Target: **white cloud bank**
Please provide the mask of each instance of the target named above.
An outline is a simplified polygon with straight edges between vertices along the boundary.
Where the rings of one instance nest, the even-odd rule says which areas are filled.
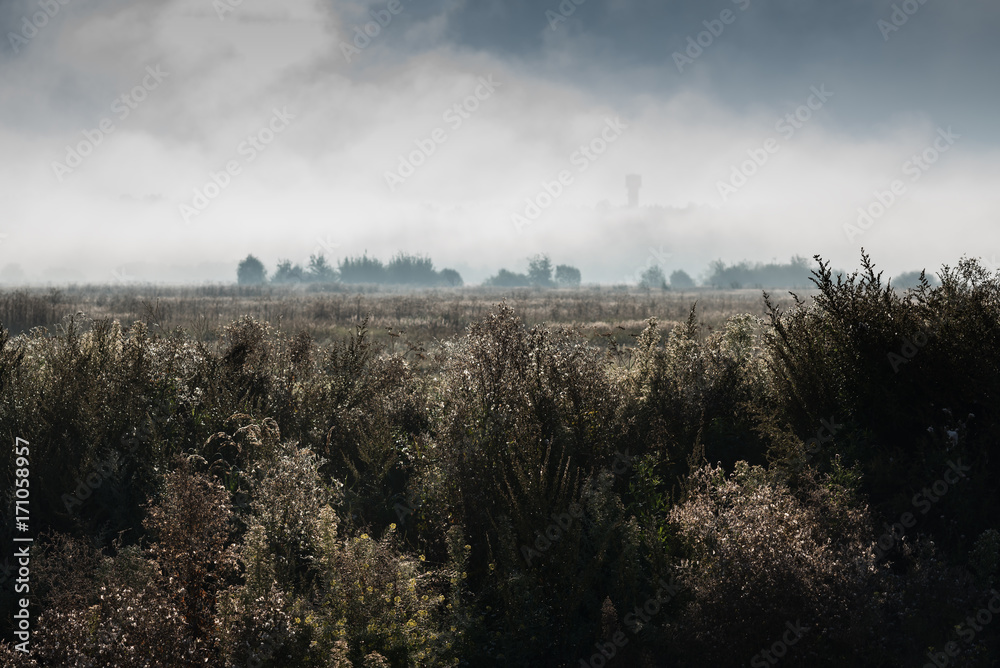
[[[322,10],[315,2],[246,0],[221,20],[208,0],[174,0],[154,4],[106,3],[100,11],[68,5],[16,56],[0,62],[0,212],[0,267],[17,262],[28,279],[112,281],[115,270],[142,279],[233,280],[235,263],[251,251],[272,267],[280,257],[302,261],[319,246],[336,246],[335,255],[369,253],[385,258],[400,250],[427,255],[476,283],[503,266],[522,269],[525,257],[540,252],[582,268],[585,281],[617,282],[646,264],[652,250],[672,255],[667,267],[697,274],[714,258],[766,260],[819,253],[843,268],[854,269],[862,244],[888,273],[955,262],[963,254],[990,256],[1000,251],[994,224],[1000,203],[998,151],[951,127],[958,137],[916,181],[903,164],[927,150],[949,123],[917,112],[889,120],[877,140],[852,136],[830,122],[850,100],[829,85],[832,96],[807,115],[800,108],[824,81],[802,80],[800,99],[767,102],[744,114],[693,90],[643,91],[613,100],[581,85],[544,77],[523,63],[446,45],[447,13],[418,23],[401,13],[348,64],[341,47],[359,16]],[[899,178],[906,190],[861,236],[844,231]],[[562,193],[538,217],[518,231],[511,216],[529,211],[528,200],[547,205],[546,191]],[[625,210],[625,174],[643,176],[640,210]],[[67,145],[85,151],[98,136],[101,140],[69,175],[52,163],[67,163]],[[423,163],[402,181],[385,177],[400,170],[400,155]],[[733,167],[753,175],[723,198],[719,182],[734,184]],[[195,216],[196,192],[206,193],[215,197]],[[800,111],[792,136],[780,119]],[[623,127],[612,142],[605,130],[616,118]],[[147,67],[168,73],[154,88]],[[274,111],[293,116],[277,131]],[[414,51],[402,46],[430,43],[442,46]],[[595,159],[579,159],[588,144]]]

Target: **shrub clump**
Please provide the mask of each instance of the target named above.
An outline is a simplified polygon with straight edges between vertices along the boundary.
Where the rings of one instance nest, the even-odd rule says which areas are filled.
[[[865,637],[870,649],[873,638],[872,624],[881,620],[874,595],[884,586],[872,552],[871,521],[864,506],[850,502],[850,493],[827,479],[804,478],[795,492],[762,468],[740,463],[728,477],[723,469],[707,465],[691,473],[687,500],[672,509],[670,514],[688,555],[679,565],[680,581],[689,601],[673,632],[691,666],[706,661],[718,666],[745,663],[784,634],[787,622],[808,629],[796,644],[794,665],[816,664],[835,665],[865,651],[857,641]]]

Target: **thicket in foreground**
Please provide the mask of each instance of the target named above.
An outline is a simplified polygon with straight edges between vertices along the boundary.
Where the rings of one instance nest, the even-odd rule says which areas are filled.
[[[576,331],[524,326],[504,304],[457,338],[400,355],[378,349],[363,326],[345,341],[320,347],[305,333],[285,335],[247,317],[236,322],[211,346],[176,333],[151,335],[144,325],[70,319],[57,333],[0,334],[0,439],[31,441],[32,527],[44,528],[32,558],[32,655],[0,643],[2,665],[229,666],[597,666],[614,660],[643,666],[762,665],[919,665],[947,655],[950,665],[992,665],[999,656],[996,616],[1000,501],[995,460],[1000,362],[1000,281],[969,260],[942,271],[942,283],[896,294],[863,256],[863,272],[836,279],[823,261],[813,276],[820,296],[768,317],[736,316],[720,331],[704,332],[695,315],[666,332],[653,318],[630,346],[593,347]],[[0,489],[13,490],[14,466],[6,459],[0,471]],[[0,604],[9,610],[13,591],[8,580]]]

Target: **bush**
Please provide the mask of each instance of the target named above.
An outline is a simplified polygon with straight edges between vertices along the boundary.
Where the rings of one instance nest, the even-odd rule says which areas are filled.
[[[656,319],[651,319],[638,338],[630,360],[630,371],[622,377],[624,395],[630,398],[629,414],[633,416],[636,435],[649,451],[663,453],[666,480],[673,482],[687,475],[690,462],[705,456],[731,467],[740,459],[763,464],[766,446],[758,430],[756,415],[767,412],[770,403],[764,358],[760,349],[761,321],[750,315],[731,317],[724,330],[703,341],[693,308],[686,322],[675,325],[665,340]]]
[[[305,274],[303,268],[297,264],[293,265],[290,260],[280,260],[275,272],[270,281],[277,284],[296,284],[305,281]]]
[[[246,583],[228,590],[223,607],[224,645],[235,660],[253,657],[245,653],[248,646],[264,665],[341,665],[338,661],[361,665],[374,652],[396,665],[454,665],[450,660],[451,634],[440,634],[443,597],[433,589],[444,589],[448,574],[424,571],[420,560],[399,553],[392,524],[381,542],[363,534],[357,537],[343,536],[337,509],[342,504],[341,483],[327,484],[319,470],[324,462],[306,449],[284,446],[275,460],[254,472],[253,496],[241,558],[246,574]]]
[[[686,500],[669,513],[686,548],[687,560],[680,562],[680,585],[688,602],[674,630],[684,665],[744,665],[786,634],[788,622],[799,629],[788,657],[788,665],[866,663],[866,655],[877,645],[881,619],[876,596],[885,586],[885,569],[876,569],[872,548],[872,524],[863,505],[852,504],[850,491],[826,479],[801,478],[797,493],[759,467],[739,463],[728,478],[722,469],[706,466],[691,473]]]
[[[266,281],[266,271],[262,262],[253,255],[248,255],[245,259],[240,262],[237,271],[238,285],[263,285]]]
[[[571,333],[524,328],[510,309],[503,304],[484,321],[471,327],[467,341],[448,351],[446,374],[439,389],[443,424],[433,445],[422,450],[413,494],[422,500],[418,516],[433,528],[455,523],[470,543],[469,586],[482,593],[474,608],[490,622],[472,629],[467,649],[477,656],[502,656],[521,666],[568,657],[593,640],[605,591],[627,601],[636,599],[652,578],[648,564],[634,560],[643,538],[612,489],[617,482],[611,474],[617,440],[615,395],[594,352],[576,344]],[[538,551],[536,542],[556,514],[564,518],[578,503],[583,514],[551,547]],[[446,555],[438,546],[437,559]],[[443,536],[434,545],[444,545]]]
[[[464,282],[460,274],[455,269],[443,269],[440,273],[440,280],[443,285],[449,287],[463,287]]]
[[[486,280],[483,284],[484,286],[495,287],[532,287],[531,279],[526,274],[517,274],[505,269],[500,269],[497,275]]]
[[[672,290],[689,290],[696,287],[694,280],[683,270],[676,270],[670,274],[669,284]]]
[[[867,256],[862,255],[863,272],[834,280],[828,264],[821,262],[813,277],[819,291],[813,305],[799,303],[786,314],[771,306],[771,329],[767,336],[779,411],[790,431],[805,438],[816,433],[823,419],[841,424],[832,447],[824,447],[816,460],[823,466],[834,451],[859,464],[865,474],[865,490],[875,511],[893,520],[910,508],[913,492],[935,482],[959,459],[970,468],[960,493],[947,494],[923,522],[920,531],[933,533],[956,553],[970,549],[973,538],[993,526],[1000,499],[995,481],[997,471],[988,454],[997,435],[997,407],[989,398],[1000,390],[1000,284],[972,260],[963,260],[956,269],[943,268],[941,287],[923,285],[902,295],[883,283]],[[796,455],[787,450],[773,453],[778,460]],[[944,516],[962,520],[941,521]]]
[[[31,526],[45,528],[32,554],[33,657],[0,643],[2,665],[348,666],[579,665],[620,632],[628,641],[614,656],[624,665],[747,665],[786,634],[788,623],[807,629],[783,658],[785,665],[918,665],[960,639],[955,665],[991,665],[999,651],[997,627],[981,626],[970,640],[968,617],[993,600],[1000,506],[995,446],[1000,392],[1000,280],[968,259],[904,293],[885,285],[865,254],[860,272],[836,278],[824,261],[813,274],[817,297],[781,310],[765,295],[766,320],[749,314],[703,323],[693,308],[685,321],[647,319],[594,341],[584,331],[524,324],[510,306],[495,306],[455,339],[412,340],[406,331],[370,327],[361,299],[323,301],[327,331],[286,331],[244,316],[201,342],[156,324],[178,306],[171,300],[149,307],[146,319],[127,326],[81,315],[13,338],[0,329],[0,439],[31,442]],[[620,319],[643,317],[658,301],[650,295],[609,295],[592,312]],[[427,315],[423,296],[384,301],[381,315],[396,311],[394,323],[462,315]],[[15,514],[15,458],[0,465],[6,517]],[[532,294],[536,320],[566,309],[559,294]],[[10,607],[12,587],[0,587],[0,607]],[[283,316],[285,305],[261,305],[261,312]],[[11,523],[0,526],[0,542],[14,538]],[[11,637],[11,617],[2,618],[3,637]]]
[[[669,289],[662,269],[658,266],[652,266],[643,271],[639,285],[643,288],[648,289],[658,289],[662,290]]]
[[[537,255],[529,259],[529,268],[527,276],[532,286],[537,287],[550,287],[553,285],[552,274],[552,266],[551,261],[547,255]]]
[[[122,549],[114,558],[104,558],[78,540],[54,535],[35,573],[41,580],[48,604],[38,619],[32,640],[32,658],[44,665],[105,665],[121,667],[203,665],[219,659],[215,611],[217,596],[232,571],[236,556],[229,542],[229,497],[219,485],[192,471],[186,459],[181,461],[178,469],[165,475],[163,496],[151,507],[146,524],[157,538],[144,555],[135,548]],[[65,580],[63,568],[70,563],[81,571]]]
[[[366,283],[371,284],[381,284],[387,282],[387,270],[384,264],[376,258],[369,258],[366,254],[361,257],[353,258],[347,257],[342,260],[338,267],[338,272],[343,283],[354,284]]]
[[[433,267],[433,263],[429,258],[415,256],[399,253],[391,259],[386,268],[386,274],[385,281],[391,284],[421,286],[427,287],[437,285],[440,281],[440,277]]]
[[[321,255],[311,255],[309,262],[309,267],[305,277],[308,282],[321,283],[334,283],[337,279],[337,273],[335,269],[327,263],[325,256]]]

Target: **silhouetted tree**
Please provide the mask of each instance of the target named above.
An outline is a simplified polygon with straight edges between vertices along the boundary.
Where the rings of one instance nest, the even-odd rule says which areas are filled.
[[[439,277],[441,284],[450,287],[463,287],[464,282],[460,274],[456,270],[450,269],[444,269],[440,272]]]
[[[402,253],[395,255],[386,267],[387,281],[393,284],[408,285],[431,286],[438,284],[440,280],[438,273],[434,270],[433,263],[429,258],[410,255]]]
[[[337,277],[335,269],[327,263],[325,256],[321,255],[311,255],[309,262],[309,268],[307,274],[307,278],[310,282],[325,283],[331,283],[335,281]]]
[[[581,273],[579,269],[568,265],[558,265],[555,271],[555,282],[559,285],[565,287],[578,287],[581,283]]]
[[[529,259],[529,269],[527,274],[531,284],[536,287],[550,287],[553,285],[552,276],[552,266],[550,258],[546,255],[537,255]]]
[[[782,288],[811,287],[811,271],[805,258],[796,256],[787,264],[773,262],[769,264],[742,262],[728,267],[721,259],[710,263],[709,274],[706,284],[718,288],[741,288],[745,287],[762,288]]]
[[[382,284],[387,282],[387,273],[385,265],[376,258],[369,258],[366,254],[359,258],[352,258],[346,257],[339,265],[340,280],[344,283],[361,283]]]
[[[640,283],[640,287],[651,289],[668,289],[665,276],[663,270],[658,266],[653,266],[646,269],[642,274]]]
[[[271,280],[273,283],[282,284],[303,282],[304,278],[304,273],[301,265],[295,264],[294,266],[290,260],[280,260],[274,275]]]
[[[257,258],[251,254],[239,263],[237,271],[238,285],[260,285],[266,283],[266,270],[262,262]]]
[[[670,287],[675,290],[685,290],[694,288],[696,285],[693,279],[684,270],[675,270],[670,276]]]
[[[533,284],[528,276],[524,274],[518,274],[505,269],[500,269],[497,275],[484,281],[483,285],[495,287],[529,287]]]

